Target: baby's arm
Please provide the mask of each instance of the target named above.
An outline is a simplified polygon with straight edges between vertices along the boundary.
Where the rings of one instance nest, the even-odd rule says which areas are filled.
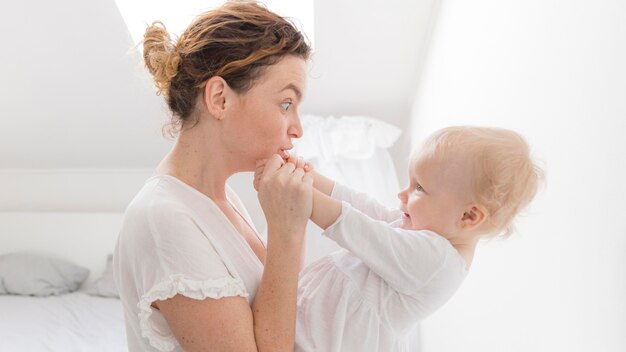
[[[298,167],[302,167],[307,173],[313,176],[313,187],[328,196],[331,196],[333,189],[335,185],[335,181],[321,174],[314,170],[312,165],[309,161],[304,161],[302,157],[291,154],[286,161],[292,163]]]
[[[401,218],[402,212],[397,209],[392,209],[380,203],[372,197],[364,193],[358,192],[340,184],[316,171],[309,162],[304,162],[301,157],[293,155],[287,160],[297,165],[303,165],[306,172],[313,175],[313,187],[324,195],[331,197],[340,201],[345,201],[349,203],[358,210],[375,219],[387,222],[391,222]],[[328,200],[321,200],[324,204],[328,204]]]
[[[391,209],[379,203],[372,197],[364,193],[357,192],[335,182],[335,181],[315,171],[310,163],[305,161],[300,157],[292,155],[287,161],[296,165],[296,168],[303,168],[306,173],[313,176],[314,197],[314,207],[311,220],[324,229],[332,224],[337,219],[341,212],[341,201],[349,202],[352,206],[373,219],[387,222],[391,222],[401,218],[402,212],[397,209]],[[258,179],[263,172],[264,165],[267,160],[260,160],[257,164],[257,168],[254,179],[254,188],[258,190]],[[315,203],[320,204],[317,208]]]
[[[333,189],[335,185],[335,181],[319,173],[315,169],[310,171],[313,175],[313,187],[318,190],[325,195],[331,196]]]
[[[392,228],[388,223],[374,219],[349,205],[331,197],[318,190],[313,189],[313,199],[310,219],[325,231],[322,233],[359,258],[374,272],[399,292],[407,294],[413,293],[429,280],[437,271],[445,260],[451,245],[443,238],[429,231],[409,231]],[[258,184],[256,181],[258,176],[262,175],[263,169],[261,165],[255,176],[255,188]]]
[[[447,240],[430,231],[411,231],[393,228],[387,223],[373,219],[344,203],[339,211],[334,210],[337,200],[328,201],[323,194],[318,192],[314,197],[312,220],[325,229],[323,235],[328,237],[360,259],[375,273],[397,291],[404,294],[413,294],[431,279],[441,268],[453,249]],[[329,208],[333,203],[333,217],[337,211],[340,215],[333,219],[330,215],[327,219],[323,213]],[[321,226],[330,222],[330,226]]]
[[[332,198],[317,189],[313,189],[313,206],[310,219],[321,228],[324,230],[337,221],[337,220],[341,214],[342,208],[342,203],[338,200]]]
[[[390,223],[401,218],[403,213],[398,208],[390,208],[382,204],[368,194],[351,189],[341,184],[337,183],[334,187],[332,193],[333,198],[349,203],[353,207],[373,219]]]

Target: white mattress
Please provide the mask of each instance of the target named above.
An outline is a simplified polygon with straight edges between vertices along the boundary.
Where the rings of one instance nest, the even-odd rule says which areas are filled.
[[[77,293],[39,298],[22,296],[0,295],[0,351],[112,351],[127,351],[122,307],[119,299],[95,297],[78,292]]]

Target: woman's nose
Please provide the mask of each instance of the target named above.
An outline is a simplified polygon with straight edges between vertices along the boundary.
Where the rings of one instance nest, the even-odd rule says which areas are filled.
[[[291,138],[298,138],[302,137],[303,133],[303,131],[300,119],[298,113],[295,113],[292,118],[291,121],[290,125],[288,129],[288,133]]]

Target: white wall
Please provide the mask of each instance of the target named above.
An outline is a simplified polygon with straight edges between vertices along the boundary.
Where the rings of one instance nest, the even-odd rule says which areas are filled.
[[[7,253],[24,251],[44,254],[62,258],[90,269],[90,275],[87,282],[91,282],[102,274],[108,254],[112,253],[122,222],[124,210],[144,182],[152,173],[152,169],[0,169],[0,255]]]
[[[143,169],[0,169],[0,212],[95,212],[122,213],[148,177],[152,175],[153,169]]]
[[[448,305],[425,322],[423,352],[479,351],[483,352],[586,351],[618,352],[626,350],[626,212],[626,157],[626,26],[626,1],[487,0],[465,1],[442,1],[423,76],[414,106],[412,133],[421,137],[442,126],[453,124],[491,125],[512,128],[526,136],[534,152],[547,168],[547,186],[519,225],[520,236],[504,243],[491,243],[480,247],[470,274],[461,290]]]
[[[337,117],[344,115],[370,116],[393,124],[408,132],[412,100],[422,68],[423,59],[437,0],[395,0],[383,1],[341,0],[315,0],[315,50],[311,62],[311,71],[307,96],[301,108],[303,112],[320,116],[333,115]],[[410,135],[405,132],[390,150],[401,185],[407,181],[407,155],[410,145]]]
[[[47,212],[0,212],[0,255],[16,252],[25,252],[39,254],[64,259],[84,267],[90,270],[90,274],[86,282],[91,282],[101,276],[104,271],[107,256],[112,253],[118,233],[122,223],[123,214],[106,212]]]

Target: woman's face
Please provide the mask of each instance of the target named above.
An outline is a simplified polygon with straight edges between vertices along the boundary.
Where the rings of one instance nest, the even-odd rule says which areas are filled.
[[[240,158],[241,167],[246,170],[254,170],[256,161],[267,158],[273,154],[279,154],[284,157],[285,151],[293,148],[292,139],[301,137],[303,133],[299,118],[298,109],[303,96],[306,85],[306,63],[304,59],[290,55],[281,59],[278,63],[266,68],[262,75],[247,92],[237,95],[228,108],[230,118],[226,119],[230,125],[224,131],[229,136],[222,136],[229,146],[228,151],[233,158]]]

